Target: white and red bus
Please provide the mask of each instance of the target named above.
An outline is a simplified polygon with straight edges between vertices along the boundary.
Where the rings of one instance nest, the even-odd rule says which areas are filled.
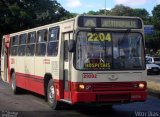
[[[79,15],[80,16],[67,20],[43,26],[3,36],[1,56],[1,74],[3,81],[10,83],[13,91],[16,94],[23,89],[29,90],[45,96],[47,101],[54,109],[58,109],[60,102],[65,102],[70,104],[85,103],[94,103],[111,104],[109,105],[141,101],[145,101],[147,97],[146,84],[145,76],[146,77],[144,48],[144,29],[142,19],[135,17],[129,17],[97,16],[91,16]]]

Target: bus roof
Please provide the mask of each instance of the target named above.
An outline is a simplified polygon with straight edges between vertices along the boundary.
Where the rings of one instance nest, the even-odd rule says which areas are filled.
[[[35,31],[44,29],[50,27],[54,26],[58,26],[59,24],[64,23],[71,21],[73,21],[79,18],[80,17],[96,18],[111,18],[115,19],[113,18],[118,19],[116,18],[122,19],[120,18],[127,19],[139,19],[142,23],[142,19],[138,17],[124,16],[113,16],[99,15],[77,15],[76,17],[62,21],[51,23],[46,25],[33,28],[21,31],[9,34],[11,36],[20,35],[18,34],[26,33],[27,31],[27,33]]]

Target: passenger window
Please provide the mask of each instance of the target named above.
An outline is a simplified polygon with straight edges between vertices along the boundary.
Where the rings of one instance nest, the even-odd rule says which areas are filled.
[[[29,44],[28,46],[27,44],[26,52],[26,56],[33,56],[34,55],[35,45],[36,44]]]
[[[47,30],[45,29],[46,30],[42,30],[38,31],[37,36],[37,41],[40,42],[46,42],[47,40]]]
[[[18,34],[17,36],[13,36],[12,39],[11,43],[12,41],[11,46],[12,46],[20,44],[17,42],[19,41]]]
[[[59,28],[57,27],[53,27],[55,28],[50,28],[49,31],[49,37],[47,49],[47,55],[50,56],[57,56],[58,52],[58,47],[59,33]]]
[[[41,56],[45,56],[46,52],[46,43],[39,43],[37,46],[38,51],[37,49],[37,55]]]
[[[20,36],[20,46],[22,44],[26,44],[27,36],[27,34],[23,34],[21,35]]]
[[[11,50],[10,51],[12,56],[16,56],[18,52],[18,46],[19,42],[18,44],[19,40],[19,36],[17,35],[12,37],[11,38]]]
[[[26,49],[26,56],[33,56],[35,51],[35,47],[36,37],[36,32],[32,32],[28,33],[28,43]]]
[[[26,51],[26,46],[27,38],[27,34],[25,33],[26,34],[21,34],[20,37],[19,42],[18,55],[20,56],[24,56]]]
[[[44,30],[41,30],[37,32],[37,41],[36,54],[38,56],[45,56],[46,52],[46,48],[47,36],[48,32],[45,28]]]
[[[36,32],[30,32],[32,33],[28,33],[28,43],[35,43],[36,37]]]
[[[49,41],[57,41],[58,39],[58,28],[50,28],[49,31]]]
[[[58,42],[49,42],[48,44],[47,51],[47,55],[50,56],[57,56],[58,52]]]
[[[18,49],[18,55],[20,56],[24,56],[25,55],[25,51],[26,45],[20,45]]]
[[[12,56],[16,56],[17,54],[18,46],[14,46],[12,47],[11,48],[11,54]]]

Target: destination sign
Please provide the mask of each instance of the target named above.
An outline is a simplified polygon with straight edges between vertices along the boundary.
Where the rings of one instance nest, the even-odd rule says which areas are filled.
[[[128,19],[107,19],[103,18],[105,19],[101,19],[101,27],[105,27],[118,28],[138,28],[139,27],[138,24],[138,20]]]
[[[110,28],[125,29],[142,29],[142,22],[139,18],[129,17],[102,17],[96,16],[98,17],[94,16],[80,16],[78,20],[78,25],[79,27],[94,28]]]

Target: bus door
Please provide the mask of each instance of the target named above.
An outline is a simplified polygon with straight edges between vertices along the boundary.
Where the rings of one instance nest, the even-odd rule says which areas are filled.
[[[68,100],[69,102],[71,99],[71,76],[70,78],[71,74],[70,76],[71,72],[71,64],[70,66],[71,62],[71,53],[69,53],[68,49],[69,51],[68,47],[70,39],[72,39],[73,35],[73,33],[69,32],[68,33],[64,33],[63,37],[64,39],[64,64],[63,77],[64,91],[64,99]]]
[[[8,80],[8,60],[9,60],[8,56],[9,48],[10,37],[11,36],[8,35],[4,36],[4,38],[2,40],[1,55],[1,77],[3,81],[7,82]]]

